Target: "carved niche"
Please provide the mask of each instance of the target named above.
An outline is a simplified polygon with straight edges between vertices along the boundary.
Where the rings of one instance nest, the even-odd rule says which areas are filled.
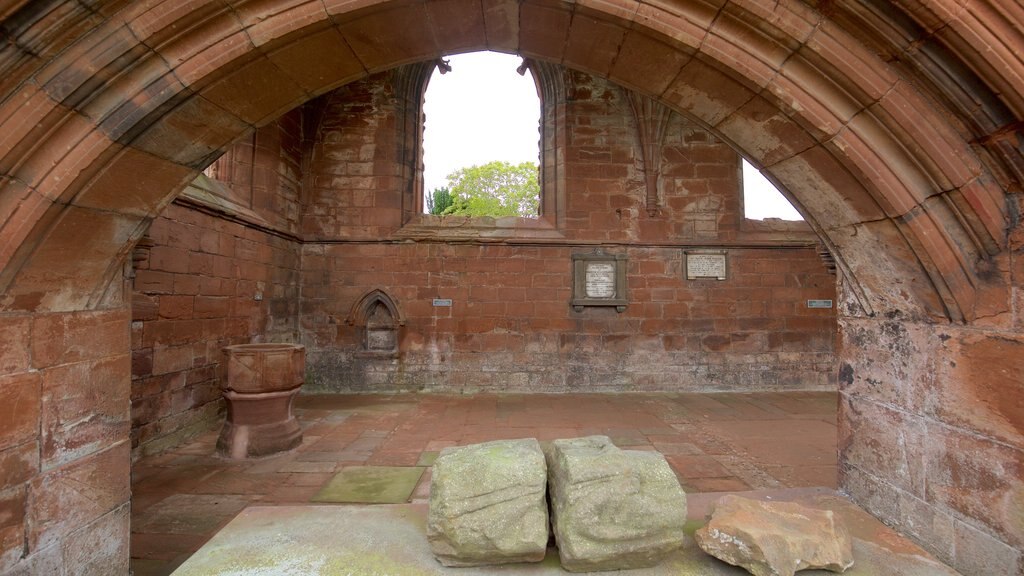
[[[354,305],[346,322],[360,331],[361,348],[356,352],[356,357],[371,358],[397,358],[399,351],[399,328],[405,325],[405,319],[395,301],[383,290],[375,289],[368,292]]]

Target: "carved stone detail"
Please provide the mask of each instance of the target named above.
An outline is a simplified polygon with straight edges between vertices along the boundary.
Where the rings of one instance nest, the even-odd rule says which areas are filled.
[[[361,332],[362,347],[356,356],[367,357],[395,358],[398,354],[398,329],[405,324],[405,319],[395,301],[386,293],[378,288],[366,293],[353,307],[346,321],[350,325],[358,327]]]
[[[662,148],[668,124],[671,117],[671,110],[655,100],[632,91],[627,91],[626,94],[637,123],[637,134],[640,142],[644,168],[646,192],[645,206],[649,216],[656,216],[661,206],[658,187],[662,157]]]

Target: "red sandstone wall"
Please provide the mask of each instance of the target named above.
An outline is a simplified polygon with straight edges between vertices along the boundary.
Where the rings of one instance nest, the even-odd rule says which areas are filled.
[[[834,282],[815,252],[809,231],[743,225],[737,154],[704,130],[676,115],[670,120],[664,142],[657,214],[649,214],[635,119],[622,89],[581,73],[568,73],[566,98],[557,115],[562,133],[560,227],[542,241],[525,237],[514,245],[444,244],[444,226],[421,236],[401,230],[403,198],[414,162],[403,127],[413,111],[399,88],[402,71],[391,71],[324,96],[235,144],[207,173],[216,180],[200,180],[149,229],[149,251],[138,252],[133,296],[132,445],[136,455],[157,452],[217,423],[223,413],[218,388],[222,346],[257,340],[299,340],[309,345],[310,390],[359,391],[420,390],[728,390],[817,389],[833,387],[835,317],[832,310],[807,310],[806,299],[834,299]],[[572,253],[592,251],[595,243],[628,256],[630,304],[624,313],[592,307],[577,313],[569,307]],[[357,299],[373,288],[386,290],[407,315],[397,360],[361,356],[361,331],[346,322]],[[728,248],[729,280],[686,281],[683,274],[684,247]],[[452,308],[434,308],[434,297],[453,299]]]
[[[831,297],[835,285],[812,250],[746,250],[731,256],[732,273],[729,281],[685,281],[682,275],[682,255],[679,249],[628,247],[630,305],[624,313],[592,307],[576,313],[570,308],[572,247],[525,247],[422,244],[306,245],[301,315],[310,371],[307,387],[314,390],[381,391],[385,390],[500,391],[722,390],[825,389],[832,387],[834,320],[831,310],[806,310],[804,299]],[[408,321],[402,331],[400,359],[386,360],[359,358],[360,332],[346,323],[352,305],[371,288],[381,288],[397,300]],[[433,307],[433,298],[452,298],[453,307]]]
[[[106,311],[25,315],[3,315],[0,324],[0,573],[31,574],[59,574],[62,566],[74,566],[80,574],[123,574],[128,572],[129,510],[129,340],[129,315],[124,309]]]
[[[558,391],[619,390],[724,390],[821,389],[833,387],[835,310],[808,310],[806,299],[835,299],[835,282],[813,249],[813,234],[786,226],[743,225],[738,154],[706,131],[674,114],[663,145],[658,213],[650,215],[645,208],[644,166],[634,118],[623,89],[582,73],[568,72],[566,100],[561,116],[564,204],[560,228],[541,240],[526,234],[507,246],[479,244],[460,218],[457,229],[423,223],[401,230],[403,141],[398,119],[409,113],[395,94],[391,74],[379,75],[327,97],[306,182],[315,182],[302,229],[312,235],[304,245],[300,323],[310,371],[309,389],[344,391],[438,390],[445,391],[506,390]],[[596,246],[629,256],[630,307],[623,313],[593,307],[576,313],[570,307],[572,253],[592,251]],[[372,289],[384,289],[407,315],[398,359],[361,358],[361,331],[346,322],[359,298]],[[728,249],[730,273],[727,281],[686,281],[682,271],[684,246]],[[452,308],[432,307],[433,298],[452,298]],[[446,237],[469,244],[444,245]]]
[[[147,236],[155,243],[144,260],[137,265],[132,306],[132,446],[136,455],[157,452],[218,424],[224,413],[218,384],[222,376],[222,348],[227,345],[257,341],[295,341],[299,250],[296,242],[243,223],[226,220],[222,215],[201,212],[194,206],[172,204],[151,227]]]
[[[934,325],[911,321],[894,314],[882,319],[846,314],[840,321],[839,375],[841,395],[840,420],[840,485],[871,513],[886,518],[963,574],[1024,574],[1024,454],[1024,310],[1021,287],[1024,280],[1024,224],[1010,235],[1011,249],[991,261],[992,285],[973,325]]]
[[[233,206],[250,210],[261,224],[278,231],[294,234],[298,232],[302,209],[301,197],[303,153],[302,108],[297,108],[279,118],[274,122],[246,136],[229,148],[227,152],[207,170],[207,175],[224,185],[216,189],[216,195],[230,201]]]
[[[379,239],[396,231],[402,224],[402,158],[404,147],[395,137],[405,103],[395,92],[394,79],[398,72],[393,71],[375,75],[376,81],[351,83],[306,105],[320,119],[312,131],[313,137],[309,145],[309,168],[305,178],[306,190],[306,203],[301,229],[305,240],[350,238]]]
[[[1024,405],[1024,338],[1013,334],[962,326],[934,326],[893,319],[881,322],[862,318],[843,318],[841,332],[841,484],[865,509],[882,518],[898,518],[897,527],[964,574],[1019,574],[1020,549],[1024,549],[1024,526],[1021,514],[1024,504]]]

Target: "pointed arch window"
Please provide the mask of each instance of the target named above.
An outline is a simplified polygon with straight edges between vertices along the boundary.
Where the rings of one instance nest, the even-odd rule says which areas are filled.
[[[425,120],[423,106],[431,74],[441,75],[435,69],[448,67],[444,59],[409,65],[408,82],[401,83],[400,91],[411,105],[402,120],[404,144],[402,152],[407,172],[403,172],[403,229],[396,235],[444,237],[450,234],[460,237],[493,235],[523,237],[562,238],[560,229],[564,227],[565,205],[564,160],[558,151],[565,148],[564,114],[568,76],[566,69],[559,65],[536,61],[525,58],[517,70],[532,77],[537,97],[531,101],[540,105],[539,128],[535,120],[524,122],[537,139],[539,198],[535,216],[476,217],[463,215],[443,216],[427,214],[425,196],[435,184],[424,181],[424,152],[423,148]],[[495,132],[487,137],[500,140],[504,134]],[[500,116],[501,108],[492,112]],[[515,77],[514,67],[508,70]]]

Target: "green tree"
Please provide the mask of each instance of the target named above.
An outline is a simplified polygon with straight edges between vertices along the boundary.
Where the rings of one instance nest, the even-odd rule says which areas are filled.
[[[515,165],[501,161],[493,161],[481,166],[474,166],[462,168],[450,174],[447,179],[453,202],[443,213],[471,216],[488,216],[497,217],[508,216],[537,217],[539,213],[539,190],[538,167],[536,163],[526,162]]]
[[[453,203],[453,197],[447,187],[441,187],[434,190],[426,196],[426,205],[428,213],[435,215],[443,214]]]

